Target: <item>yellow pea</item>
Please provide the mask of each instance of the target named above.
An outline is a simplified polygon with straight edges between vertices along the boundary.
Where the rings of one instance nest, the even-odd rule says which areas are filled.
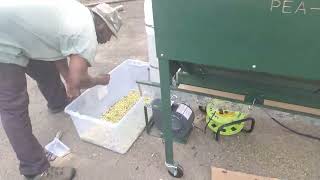
[[[113,123],[115,123],[119,121],[135,103],[139,100],[140,96],[138,91],[130,91],[127,96],[124,97],[116,103],[106,112],[102,114],[101,118],[104,120],[109,121]]]

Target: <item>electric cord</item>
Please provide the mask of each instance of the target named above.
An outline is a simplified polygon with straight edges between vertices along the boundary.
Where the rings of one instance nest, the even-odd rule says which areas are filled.
[[[201,128],[197,126],[193,123],[193,127],[201,131],[202,132],[203,132],[205,131]]]
[[[298,135],[312,139],[320,141],[320,137],[313,136],[309,134],[302,133],[288,127],[279,121],[275,118],[270,115],[263,107],[262,109],[269,117],[269,118],[279,125],[285,129],[286,129],[291,132],[297,135]]]
[[[320,137],[317,137],[312,135],[299,132],[289,127],[288,127],[269,114],[264,108],[261,109],[267,114],[269,118],[275,122],[277,124],[283,128],[297,135],[298,135],[308,138],[320,141]],[[199,107],[200,111],[205,112],[206,112],[204,107],[199,106]],[[203,131],[201,128],[197,127],[194,124],[194,128],[195,127],[203,132],[205,132],[206,128]],[[208,125],[207,123],[206,127]]]

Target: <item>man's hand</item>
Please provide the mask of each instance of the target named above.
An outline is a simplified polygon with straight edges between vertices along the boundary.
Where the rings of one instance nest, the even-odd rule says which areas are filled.
[[[67,84],[66,87],[66,92],[69,99],[71,101],[78,97],[78,95],[79,97],[81,93],[79,88],[75,87],[73,87]]]
[[[85,89],[90,88],[97,85],[106,85],[108,84],[110,80],[110,74],[100,75],[96,77],[91,77],[88,73],[88,65],[87,61],[80,56],[78,55],[71,55],[70,57],[70,61],[68,69],[68,75],[62,77],[65,79],[67,92],[68,97],[72,100],[80,95],[80,89]],[[62,69],[65,75],[66,70],[65,65],[57,69]],[[62,63],[57,64],[61,66]]]
[[[105,85],[109,84],[110,78],[110,74],[103,74],[105,75],[100,75],[92,79],[94,80],[93,84],[98,85]]]

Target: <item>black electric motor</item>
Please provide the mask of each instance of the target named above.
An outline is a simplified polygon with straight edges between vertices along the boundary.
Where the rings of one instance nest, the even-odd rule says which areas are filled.
[[[195,116],[194,112],[192,110],[188,105],[181,103],[175,103],[173,102],[171,106],[171,111],[172,111],[171,115],[172,125],[172,130],[173,136],[180,139],[183,138],[188,135],[190,131],[191,131],[193,126],[192,126]],[[152,111],[153,113],[151,118],[152,118],[155,123],[155,125],[162,133],[163,131],[163,124],[161,116],[161,100],[159,99],[154,99],[151,104],[152,106]]]

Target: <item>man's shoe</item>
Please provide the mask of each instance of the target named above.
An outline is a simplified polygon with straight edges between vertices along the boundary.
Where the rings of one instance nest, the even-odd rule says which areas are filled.
[[[75,171],[76,172],[74,168],[66,167],[49,167],[45,172],[39,175],[33,176],[35,177],[26,176],[25,179],[28,180],[72,180],[75,175]]]

